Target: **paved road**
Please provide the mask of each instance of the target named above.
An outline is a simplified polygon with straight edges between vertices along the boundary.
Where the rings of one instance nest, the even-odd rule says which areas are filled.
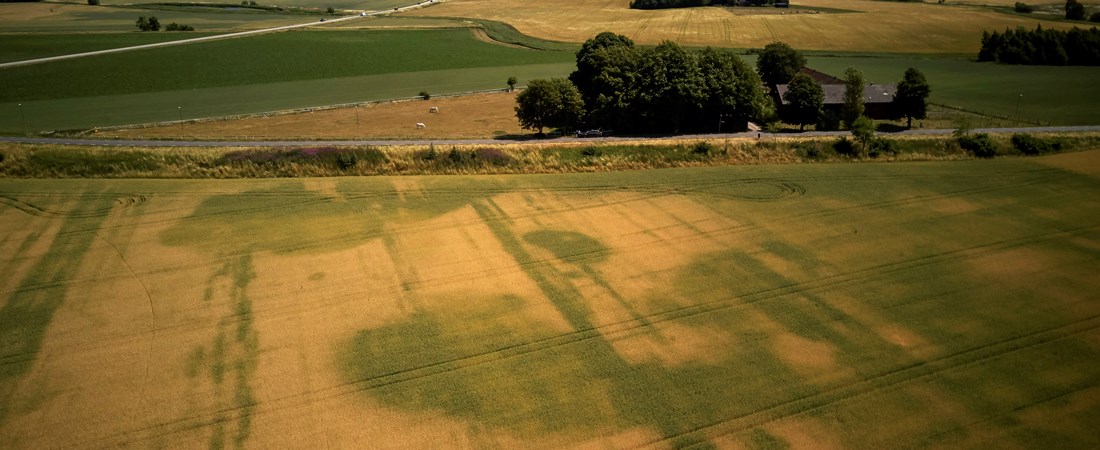
[[[59,138],[23,137],[0,136],[0,142],[94,146],[147,147],[297,147],[320,146],[345,146],[424,145],[465,145],[515,143],[600,142],[634,141],[642,139],[658,141],[663,140],[744,138],[797,137],[838,136],[850,135],[850,132],[832,132],[780,133],[776,134],[749,132],[721,134],[689,135],[650,138],[628,137],[579,138],[569,137],[534,140],[501,140],[485,139],[463,140],[450,139],[432,140],[352,140],[268,141],[192,141],[170,140],[138,140]],[[1063,126],[1055,127],[985,128],[972,130],[973,133],[1100,132],[1100,126]],[[882,136],[931,135],[948,135],[954,133],[955,129],[920,129],[891,133],[878,133]]]
[[[0,63],[0,69],[12,67],[29,65],[83,57],[170,46],[190,44],[215,40],[235,38],[313,26],[357,19],[363,17],[386,14],[398,11],[403,11],[416,8],[434,2],[428,0],[400,8],[365,12],[359,14],[328,20],[322,22],[318,19],[314,19],[307,23],[218,35],[173,41],[119,48],[65,55],[5,63]]]

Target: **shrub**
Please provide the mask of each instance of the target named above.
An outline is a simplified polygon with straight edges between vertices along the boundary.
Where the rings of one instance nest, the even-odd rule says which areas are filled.
[[[432,97],[431,96],[427,91],[422,91],[417,95],[420,97],[424,100],[428,100]]]
[[[345,171],[356,166],[358,163],[358,157],[356,153],[350,152],[342,152],[337,154],[335,160],[337,167],[341,170]]]
[[[87,0],[87,4],[92,6],[96,6],[100,5],[100,0]]]
[[[975,156],[981,158],[991,158],[997,155],[997,150],[995,144],[988,134],[982,133],[972,136],[961,136],[956,139],[961,148],[970,152]]]
[[[1030,13],[1034,11],[1034,8],[1031,6],[1021,2],[1016,2],[1014,6],[1014,11],[1020,13]]]
[[[1090,15],[1089,20],[1090,22],[1099,23],[1100,23],[1100,12],[1094,12],[1094,13]]]
[[[1052,141],[1041,139],[1026,133],[1015,133],[1011,139],[1011,143],[1014,149],[1026,155],[1037,155],[1062,150],[1062,143],[1058,141]]]
[[[335,12],[334,8],[332,7],[328,7],[326,10],[327,13],[330,14],[334,14]]]
[[[710,154],[715,149],[713,145],[705,141],[700,141],[692,146],[692,153],[705,156]]]
[[[496,166],[505,166],[510,164],[513,160],[513,158],[507,154],[496,148],[479,148],[474,152],[473,157],[475,158]]]
[[[836,153],[840,155],[851,156],[858,154],[858,150],[854,142],[850,140],[846,137],[841,137],[833,144],[833,148]]]
[[[430,144],[429,147],[428,151],[424,154],[424,159],[429,161],[433,161],[437,158],[438,154],[434,146],[434,144]]]
[[[795,153],[802,158],[806,159],[815,160],[826,159],[829,155],[828,148],[823,148],[822,142],[813,141],[795,144],[793,149]]]
[[[458,152],[455,146],[452,146],[452,148],[449,153],[448,157],[453,163],[457,163],[461,161],[462,157],[461,153]]]
[[[876,158],[881,155],[886,154],[896,154],[898,151],[898,144],[892,140],[882,138],[878,138],[871,141],[869,145],[869,157]]]

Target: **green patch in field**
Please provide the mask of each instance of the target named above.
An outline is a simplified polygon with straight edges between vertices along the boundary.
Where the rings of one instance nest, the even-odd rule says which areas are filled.
[[[609,249],[597,240],[578,232],[541,230],[528,233],[524,235],[524,240],[531,244],[548,250],[556,257],[564,261],[569,261],[578,257],[583,258],[585,264],[594,264],[606,260]]]
[[[465,186],[466,189],[434,191],[431,187],[441,182],[427,179],[428,187],[421,193],[402,194],[388,179],[373,179],[363,183],[339,182],[336,195],[327,195],[306,190],[301,183],[289,182],[275,189],[213,196],[204,201],[191,215],[160,235],[161,243],[172,246],[197,246],[216,254],[266,250],[281,254],[299,252],[320,252],[360,245],[364,241],[384,237],[386,224],[426,220],[455,210],[481,197],[499,193],[497,185],[491,181],[481,182],[472,180],[454,186]],[[257,154],[249,153],[251,159]]]
[[[107,214],[86,215],[82,213],[103,211],[112,205],[113,199],[107,196],[92,194],[85,195],[75,194],[76,206],[68,213],[73,217],[64,219],[48,249],[39,259],[13,290],[0,309],[0,407],[0,424],[4,424],[12,410],[21,407],[15,391],[36,360],[48,327],[54,314],[64,301],[88,250],[97,238],[95,232]]]

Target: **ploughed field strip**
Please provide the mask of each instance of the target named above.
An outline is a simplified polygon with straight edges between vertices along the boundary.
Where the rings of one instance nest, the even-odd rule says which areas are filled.
[[[0,180],[0,434],[9,448],[140,446],[187,447],[691,447],[745,448],[813,445],[828,448],[1015,447],[1095,448],[1100,414],[1100,199],[1100,151],[1029,159],[928,163],[731,167],[556,175],[342,178],[283,180]]]

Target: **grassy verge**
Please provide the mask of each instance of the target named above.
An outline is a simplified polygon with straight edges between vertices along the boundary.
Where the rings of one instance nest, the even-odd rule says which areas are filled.
[[[0,176],[19,178],[103,177],[108,178],[228,178],[309,177],[363,175],[490,174],[594,172],[659,168],[791,163],[973,159],[974,155],[951,137],[907,137],[902,139],[890,139],[888,145],[861,149],[855,143],[852,151],[846,151],[836,138],[797,138],[721,140],[664,141],[659,143],[585,143],[439,146],[255,148],[169,148],[85,147],[7,144],[0,148]],[[1085,150],[1100,147],[1100,133],[1039,136],[1059,151]],[[1010,135],[992,137],[998,156],[1022,156],[1010,143]]]

